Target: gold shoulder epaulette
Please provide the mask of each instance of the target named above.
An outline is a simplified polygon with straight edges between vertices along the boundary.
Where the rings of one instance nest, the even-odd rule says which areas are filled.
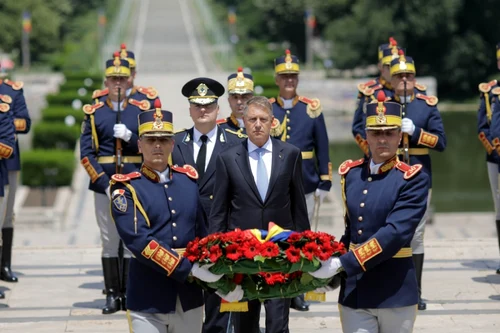
[[[138,92],[145,95],[149,99],[154,99],[158,97],[158,93],[156,89],[152,87],[146,87],[138,86],[137,89]]]
[[[12,89],[17,90],[19,90],[23,88],[24,84],[22,81],[12,81],[8,79],[4,80],[5,83],[12,87]]]
[[[367,88],[373,86],[377,84],[377,81],[375,80],[370,80],[370,81],[363,83],[359,83],[357,86],[358,90],[361,92],[362,92]]]
[[[417,83],[415,83],[415,88],[420,91],[426,91],[427,87],[424,85]]]
[[[139,101],[131,98],[129,98],[128,101],[131,105],[137,106],[139,108],[144,111],[150,110],[151,109],[151,105],[149,101],[147,99]]]
[[[185,174],[190,178],[196,180],[199,178],[198,172],[197,171],[193,166],[186,164],[181,167],[177,165],[173,165],[171,168],[173,171]]]
[[[84,113],[90,115],[94,113],[97,109],[102,107],[103,105],[104,107],[104,102],[99,102],[97,103],[92,105],[88,104],[84,105],[82,109],[83,109]]]
[[[8,104],[12,103],[12,98],[8,95],[0,95],[0,100],[5,103],[10,103]]]
[[[480,83],[478,87],[480,92],[484,93],[488,93],[491,89],[493,86],[497,85],[497,80],[493,80],[487,83]]]
[[[383,87],[383,85],[379,84],[376,85],[371,87],[367,87],[361,92],[366,96],[370,96],[374,94],[376,90],[382,89]]]
[[[249,137],[245,134],[239,131],[235,131],[230,129],[225,129],[225,131],[234,135],[238,136],[238,138],[246,138]]]
[[[420,164],[415,164],[411,166],[405,163],[400,161],[400,162],[396,164],[396,168],[403,172],[404,172],[404,179],[406,180],[410,179],[417,174],[422,169],[422,165]]]
[[[276,98],[272,97],[268,99],[271,104],[272,104],[276,102]]]
[[[316,98],[310,99],[300,95],[299,100],[300,101],[306,104],[307,104],[307,114],[312,118],[316,118],[320,116],[322,112],[322,108],[321,105],[320,100]]]
[[[141,173],[136,171],[137,172],[132,172],[128,174],[116,174],[112,175],[111,179],[117,182],[126,182],[131,180],[132,179],[139,178],[141,177]]]
[[[6,103],[0,103],[0,112],[6,112],[10,110],[10,105]]]
[[[418,98],[425,101],[427,105],[432,106],[434,106],[438,104],[438,98],[435,96],[425,95],[418,93],[416,95],[417,99]]]
[[[344,161],[339,167],[338,170],[339,175],[344,175],[348,173],[351,168],[359,166],[363,164],[364,160],[364,158],[359,159],[354,161],[349,159],[349,160]]]
[[[499,95],[500,95],[500,87],[496,87],[491,90],[492,94]]]
[[[92,95],[92,99],[94,99],[102,97],[108,95],[109,91],[109,89],[107,88],[100,90],[99,89],[94,91]]]

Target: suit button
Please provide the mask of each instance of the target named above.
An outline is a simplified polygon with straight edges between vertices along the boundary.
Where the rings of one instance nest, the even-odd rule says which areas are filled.
[[[174,214],[177,212],[175,210],[171,210],[171,213]]]
[[[358,221],[361,221],[359,222],[363,221],[363,217],[361,216],[359,216],[358,219]]]
[[[362,208],[366,205],[364,203],[360,203],[360,207]]]
[[[176,227],[176,223],[174,221],[172,224],[173,227]]]
[[[171,201],[173,200],[172,197],[168,197],[168,200]]]
[[[209,198],[211,201],[213,199],[213,195],[210,195]]]
[[[163,186],[166,188],[168,188],[168,185],[166,184]]]
[[[368,179],[368,182],[370,182],[372,181],[372,177],[368,177],[367,181]]]
[[[176,241],[177,239],[177,237],[175,236],[173,236],[173,240]]]
[[[288,130],[290,130],[292,128],[288,126],[287,129]]]
[[[287,135],[286,138],[289,139],[290,139],[290,135]]]
[[[364,191],[363,189],[363,194],[367,194],[368,191],[365,189]]]
[[[358,235],[361,235],[362,234],[362,230],[358,230]],[[174,239],[174,240],[176,240]],[[175,237],[174,237],[175,238]]]

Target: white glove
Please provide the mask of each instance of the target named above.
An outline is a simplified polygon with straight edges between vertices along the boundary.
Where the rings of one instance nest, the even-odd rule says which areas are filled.
[[[323,190],[319,189],[316,189],[315,194],[315,196],[319,198],[320,202],[321,205],[328,194],[328,191]]]
[[[415,126],[412,120],[408,118],[403,118],[402,121],[402,126],[401,128],[402,132],[406,133],[412,136],[415,131]]]
[[[226,301],[231,302],[236,302],[242,299],[244,295],[244,292],[241,286],[242,285],[237,285],[235,289],[227,294],[225,295],[218,291],[215,293],[218,295],[223,299]]]
[[[117,138],[121,139],[127,142],[131,139],[132,133],[126,126],[125,124],[115,124],[113,128],[114,132],[114,137]]]
[[[337,257],[331,257],[325,261],[321,261],[321,267],[317,270],[313,272],[309,272],[309,274],[316,278],[324,279],[329,278],[333,276],[342,271],[342,265],[339,258]]]
[[[210,264],[201,266],[197,263],[194,263],[191,270],[191,274],[195,277],[205,282],[209,283],[218,281],[224,275],[216,275],[209,271],[209,268],[214,265],[212,264],[214,263]]]
[[[334,290],[332,287],[328,286],[326,286],[318,288],[313,291],[315,293],[324,293]]]
[[[110,194],[110,186],[108,186],[105,190],[105,194],[107,195],[108,199],[112,200],[111,199]]]

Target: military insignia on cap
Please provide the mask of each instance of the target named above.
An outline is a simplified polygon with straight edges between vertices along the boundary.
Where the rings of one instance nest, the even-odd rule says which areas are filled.
[[[163,129],[163,124],[162,120],[163,116],[161,112],[157,112],[154,116],[155,116],[155,120],[152,127],[153,130],[159,130]]]
[[[201,96],[206,96],[207,92],[208,92],[208,88],[206,84],[202,83],[201,84],[200,83],[196,89],[200,97]]]
[[[285,63],[285,68],[287,69],[291,69],[292,67],[292,58],[289,50],[286,50]]]
[[[128,207],[127,201],[124,195],[122,194],[119,195],[113,198],[113,203],[116,208],[117,209],[122,212],[126,212],[127,210],[127,205]]]
[[[383,103],[384,102],[379,101],[378,104],[376,111],[377,109],[377,115],[378,113],[376,120],[377,124],[384,125],[382,124],[387,124],[387,119],[385,116],[386,108]]]

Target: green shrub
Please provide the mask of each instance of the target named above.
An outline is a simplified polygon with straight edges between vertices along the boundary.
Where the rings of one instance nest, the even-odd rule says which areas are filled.
[[[68,126],[63,122],[38,122],[33,129],[33,133],[32,144],[34,148],[45,149],[49,149],[53,148],[60,149],[67,149],[74,150],[77,139],[79,138],[81,125],[77,123],[73,126]]]
[[[103,78],[103,74],[92,74],[84,72],[66,72],[62,73],[64,74],[66,81],[78,81],[83,82],[86,78],[90,78],[91,79],[95,82],[102,82]]]
[[[268,88],[277,87],[275,83],[274,72],[272,71],[253,71],[252,74],[254,80],[255,86],[261,86],[264,88]]]
[[[33,187],[48,186],[69,186],[72,181],[73,173],[75,168],[75,164],[74,150],[32,150],[24,152],[21,157],[21,165],[22,169],[21,176],[22,185]]]
[[[59,93],[71,92],[76,93],[81,88],[85,88],[87,91],[92,92],[97,89],[102,89],[102,80],[98,81],[93,81],[91,85],[90,86],[86,86],[83,81],[77,80],[67,81],[59,87]]]
[[[57,122],[64,123],[66,117],[70,115],[75,118],[75,124],[81,124],[85,116],[84,112],[80,109],[75,110],[70,107],[72,106],[50,106],[42,110],[42,121],[47,122]]]
[[[56,94],[50,94],[46,96],[47,103],[51,106],[59,105],[63,105],[71,107],[72,102],[76,99],[78,99],[84,104],[91,103],[92,99],[91,100],[92,92],[93,91],[87,90],[87,94],[83,96],[79,96],[77,92],[64,92]]]

